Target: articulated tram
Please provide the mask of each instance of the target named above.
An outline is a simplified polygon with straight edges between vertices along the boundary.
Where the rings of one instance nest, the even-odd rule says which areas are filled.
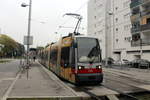
[[[49,45],[44,49],[40,51],[39,52],[39,62],[46,66],[46,67],[52,71],[58,76],[64,79],[76,84],[93,83],[99,84],[100,83],[103,81],[103,76],[102,67],[101,60],[102,62],[100,47],[99,43],[97,38],[83,36],[81,35],[74,35],[76,36],[68,35],[70,36],[63,37],[57,42]]]

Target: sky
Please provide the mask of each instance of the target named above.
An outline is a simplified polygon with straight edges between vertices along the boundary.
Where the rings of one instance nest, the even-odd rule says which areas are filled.
[[[70,27],[75,27],[77,21],[78,20],[74,18],[69,16],[62,16],[66,13],[77,13],[83,16],[83,19],[81,25],[80,33],[85,34],[86,34],[87,30],[87,4],[88,0],[32,0],[32,6],[31,25],[31,36],[33,36],[33,45],[30,47],[44,46],[49,43],[51,42],[55,42],[62,36],[66,36],[69,32],[73,32],[74,28],[59,28],[59,26]],[[0,0],[0,32],[1,34],[5,34],[11,37],[17,41],[23,44],[23,39],[25,35],[27,35],[28,15],[29,7],[21,7],[21,4],[24,3],[29,4],[29,0]]]

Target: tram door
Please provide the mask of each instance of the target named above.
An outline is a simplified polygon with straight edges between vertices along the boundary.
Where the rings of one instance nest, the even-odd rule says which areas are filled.
[[[69,57],[70,51],[70,47],[63,47],[61,50],[61,62],[60,60],[61,66],[61,76],[65,78],[65,79],[69,79],[70,68],[69,63],[69,59],[70,55]]]

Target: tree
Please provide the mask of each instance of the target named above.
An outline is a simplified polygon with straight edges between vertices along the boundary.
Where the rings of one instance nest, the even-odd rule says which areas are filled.
[[[9,57],[11,57],[13,55],[17,55],[18,51],[19,53],[19,54],[24,52],[24,46],[19,43],[18,43],[13,39],[6,35],[2,34],[0,36],[0,44],[4,45],[4,48],[2,48],[3,55]]]

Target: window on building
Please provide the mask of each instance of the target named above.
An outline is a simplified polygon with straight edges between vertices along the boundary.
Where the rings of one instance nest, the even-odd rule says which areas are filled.
[[[118,18],[114,19],[117,21],[115,22],[118,22]]]
[[[98,17],[94,16],[95,19]]]
[[[118,10],[118,7],[115,7],[116,10]]]
[[[150,24],[150,18],[147,18],[147,24]]]
[[[116,28],[117,33],[118,32],[118,28]]]
[[[138,41],[140,38],[140,34],[134,34],[136,35],[132,35],[132,40],[134,41]]]
[[[120,39],[116,39],[116,42],[120,41],[118,40]]]

